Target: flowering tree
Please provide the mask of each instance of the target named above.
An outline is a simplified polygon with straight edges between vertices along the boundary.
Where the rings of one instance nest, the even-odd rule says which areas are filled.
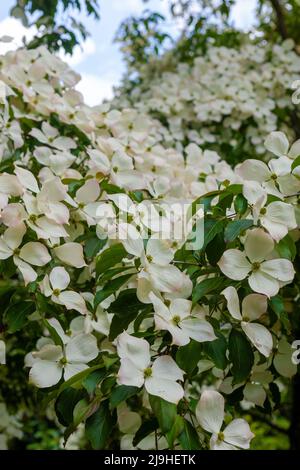
[[[22,414],[47,409],[48,420],[54,413],[64,431],[64,441],[83,428],[88,445],[95,449],[119,446],[123,449],[217,449],[248,448],[254,435],[249,426],[249,409],[267,414],[278,406],[296,369],[292,361],[293,314],[298,302],[297,269],[299,212],[299,141],[291,142],[282,131],[274,131],[275,123],[264,138],[264,150],[259,136],[259,159],[251,158],[234,166],[190,136],[186,129],[194,117],[183,119],[182,138],[170,131],[171,126],[148,114],[149,93],[141,107],[115,109],[107,103],[90,109],[74,87],[80,77],[44,47],[31,50],[21,49],[1,57],[0,88],[1,130],[0,206],[1,210],[1,363],[1,398],[8,403],[1,413],[14,424],[1,434],[3,446],[20,433]],[[294,63],[295,57],[284,44],[278,53],[284,63]],[[20,406],[10,396],[11,379],[15,374],[19,383],[15,394],[22,397]],[[282,86],[278,100],[285,100]],[[231,57],[231,49],[220,52]],[[22,374],[29,378],[29,382],[20,380]]]

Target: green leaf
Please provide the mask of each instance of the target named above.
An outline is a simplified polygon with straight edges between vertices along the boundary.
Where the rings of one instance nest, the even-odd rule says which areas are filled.
[[[140,441],[153,432],[158,429],[159,425],[157,420],[156,418],[152,418],[152,419],[144,421],[136,433],[133,439],[133,446],[137,446]]]
[[[108,313],[115,313],[118,317],[131,316],[132,314],[136,315],[142,310],[149,307],[149,305],[141,303],[138,299],[136,293],[136,289],[128,289],[120,292],[117,299],[112,303],[108,309]]]
[[[62,339],[55,329],[51,325],[48,321],[47,319],[43,319],[43,323],[49,332],[51,337],[55,344],[63,347],[63,341]]]
[[[96,309],[101,302],[114,293],[122,287],[122,285],[126,283],[130,278],[133,275],[131,274],[132,273],[121,276],[117,277],[117,278],[112,280],[102,289],[97,291],[95,295],[94,302],[94,308]]]
[[[177,407],[175,404],[168,402],[161,398],[153,395],[149,395],[149,401],[154,414],[158,420],[159,426],[163,433],[166,433],[171,430],[173,425],[174,425],[177,414]]]
[[[83,421],[84,421],[90,412],[91,408],[93,405],[93,403],[89,403],[89,402],[85,397],[77,402],[73,410],[73,424],[75,428]]]
[[[291,168],[291,170],[293,170],[300,165],[300,154],[293,162]]]
[[[233,221],[228,223],[225,229],[224,235],[226,243],[227,242],[231,242],[235,240],[241,233],[253,225],[253,220],[245,219],[241,219],[243,220],[239,220]]]
[[[127,256],[127,252],[121,243],[116,243],[118,244],[113,245],[102,252],[98,257],[96,261],[96,272],[97,278],[108,269],[112,267],[121,262],[123,258]]]
[[[291,236],[287,234],[284,238],[279,241],[276,247],[276,250],[279,254],[281,258],[284,258],[288,259],[292,261],[294,260],[297,253],[297,251],[295,243]]]
[[[35,302],[29,301],[21,301],[9,306],[6,310],[4,315],[5,321],[8,326],[8,333],[14,333],[22,328],[26,324],[28,320],[28,316],[36,310],[36,306]]]
[[[94,237],[89,238],[85,241],[84,248],[84,252],[87,258],[94,258],[105,245],[107,241],[107,239],[101,239],[96,236]]]
[[[110,306],[108,310],[109,313],[115,313],[111,323],[109,335],[109,339],[112,341],[125,329],[127,329],[128,325],[137,317],[140,311],[151,311],[151,305],[141,303],[137,298],[136,293],[136,289],[128,289],[124,291],[121,291],[118,297]]]
[[[108,399],[107,401],[102,402],[96,412],[86,420],[85,430],[86,436],[90,442],[93,449],[104,449],[107,443],[108,438],[112,432],[115,422],[115,415],[110,412],[108,404]]]
[[[116,407],[121,403],[125,401],[129,398],[134,395],[139,391],[139,387],[121,385],[113,389],[113,390],[110,397],[110,404],[112,409]]]
[[[204,251],[206,247],[215,237],[215,236],[223,231],[224,223],[222,220],[217,221],[210,219],[204,221],[204,243],[202,248]]]
[[[69,426],[73,421],[73,411],[76,404],[83,398],[85,394],[84,390],[80,390],[69,387],[59,394],[55,403],[55,411],[59,421],[63,426]]]
[[[83,386],[89,394],[92,394],[95,390],[95,389],[100,382],[106,375],[107,373],[105,369],[101,369],[99,370],[95,370],[88,375],[83,381],[82,384]]]
[[[238,384],[244,381],[249,377],[254,361],[254,356],[251,345],[245,335],[238,330],[232,329],[229,338],[229,343],[228,347],[229,351],[229,359],[232,363],[231,372],[234,378],[234,383]]]
[[[185,371],[190,376],[191,376],[197,365],[201,357],[201,353],[202,349],[201,343],[196,341],[192,340],[186,345],[178,348],[176,356],[176,361],[179,367]]]
[[[202,343],[203,350],[209,357],[213,362],[217,368],[224,370],[227,365],[227,356],[226,358],[227,343],[225,337],[220,333],[215,332],[216,336],[219,338],[213,341]]]
[[[183,450],[198,450],[202,448],[199,439],[198,435],[196,431],[189,421],[188,422],[185,418],[184,422],[184,426],[183,430],[179,436],[178,435],[178,439]]]
[[[221,277],[215,277],[213,278],[205,279],[195,286],[193,290],[192,297],[193,304],[196,304],[200,299],[208,294],[212,294],[211,293],[215,294],[217,293],[225,287],[226,282],[227,282],[225,278]]]
[[[175,421],[170,431],[166,433],[166,437],[170,448],[173,449],[176,438],[182,433],[184,426],[184,420],[181,415],[177,415],[175,419]]]
[[[248,207],[248,203],[247,199],[242,195],[244,194],[238,194],[235,199],[234,202],[234,207],[236,212],[241,215],[245,213]]]

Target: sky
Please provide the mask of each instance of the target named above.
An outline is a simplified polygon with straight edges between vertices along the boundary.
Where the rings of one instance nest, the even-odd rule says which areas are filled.
[[[89,18],[79,18],[86,26],[91,35],[80,47],[76,47],[72,56],[62,57],[83,77],[76,88],[83,93],[85,100],[89,105],[97,105],[104,99],[110,99],[113,95],[113,87],[119,84],[126,69],[118,44],[113,44],[113,39],[120,23],[130,15],[140,15],[146,7],[141,0],[100,0],[100,10],[101,18],[99,22]],[[25,29],[18,20],[9,17],[9,10],[15,4],[15,0],[0,1],[0,36],[9,35],[15,39],[10,43],[0,43],[0,55],[8,50],[20,46],[23,36],[29,39],[35,35],[35,28]],[[232,14],[232,19],[240,29],[249,29],[253,23],[256,0],[238,0]],[[147,7],[154,11],[158,11],[167,16],[168,12],[168,0],[148,0]],[[177,26],[173,22],[168,33],[175,35]]]

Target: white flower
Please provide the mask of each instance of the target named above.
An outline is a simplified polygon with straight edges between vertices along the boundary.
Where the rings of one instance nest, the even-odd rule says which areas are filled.
[[[76,148],[76,144],[72,138],[59,136],[59,131],[48,123],[45,120],[42,124],[42,131],[35,128],[30,131],[30,135],[36,138],[38,141],[60,150],[67,150]]]
[[[254,345],[264,356],[268,357],[271,353],[273,346],[272,336],[266,327],[254,321],[259,319],[267,310],[267,297],[260,294],[250,294],[243,298],[242,305],[242,314],[240,309],[238,293],[234,287],[230,286],[223,290],[222,293],[226,298],[228,311],[234,319],[241,321],[241,327],[250,340]]]
[[[151,364],[150,348],[149,344],[146,340],[128,335],[128,333],[124,332],[117,337],[117,348],[118,354],[121,360],[121,365],[118,374],[118,383],[124,385],[140,387],[144,386],[148,393],[152,395],[158,396],[172,403],[176,403],[184,396],[184,391],[181,386],[177,383],[177,380],[183,381],[183,373],[172,358],[169,356],[160,356]]]
[[[254,205],[253,210],[254,221],[256,224],[259,219],[261,224],[267,231],[268,231],[274,240],[278,242],[287,235],[288,231],[296,228],[297,226],[294,207],[290,204],[285,203],[281,201],[275,201],[266,206],[260,202],[263,202],[260,200]]]
[[[196,408],[196,416],[199,423],[204,430],[212,434],[210,441],[210,450],[237,450],[237,448],[248,449],[250,446],[250,442],[254,435],[251,431],[247,422],[243,419],[235,419],[232,421],[221,431],[224,418],[224,398],[219,392],[211,390],[205,390],[202,394]]]
[[[28,242],[20,248],[19,247],[26,232],[26,228],[23,222],[17,226],[6,229],[6,230],[0,239],[0,259],[6,259],[12,256],[15,264],[21,272],[24,278],[25,284],[33,281],[37,278],[37,274],[33,268],[29,265],[40,266],[45,266],[51,259],[47,249],[41,242]]]
[[[87,314],[88,311],[84,300],[82,296],[77,292],[69,290],[65,290],[68,286],[70,282],[70,277],[67,271],[62,267],[54,267],[50,273],[50,276],[46,275],[43,280],[40,284],[42,292],[48,297],[51,296],[51,300],[56,303],[63,305],[68,309],[73,309],[83,314]]]
[[[58,383],[63,375],[65,380],[67,380],[78,373],[88,368],[88,363],[97,357],[98,353],[97,341],[94,336],[87,334],[80,334],[71,339],[64,348],[55,345],[47,344],[38,351],[32,353],[34,361],[29,374],[30,382],[41,388],[50,387]]]
[[[150,293],[149,297],[154,307],[155,313],[154,317],[156,328],[160,330],[168,330],[172,336],[173,344],[180,346],[186,345],[193,339],[199,342],[212,341],[217,338],[211,325],[204,319],[197,317],[192,311],[192,302],[185,299],[172,299],[169,303],[168,307],[163,303],[161,299],[156,296],[152,293]]]
[[[277,294],[280,288],[293,280],[295,271],[291,262],[286,259],[272,259],[265,261],[266,257],[273,251],[274,243],[271,237],[261,229],[257,228],[248,232],[244,246],[245,252],[235,249],[230,249],[225,251],[218,263],[221,270],[228,278],[235,280],[242,280],[249,276],[248,280],[249,284],[253,291],[272,297]]]

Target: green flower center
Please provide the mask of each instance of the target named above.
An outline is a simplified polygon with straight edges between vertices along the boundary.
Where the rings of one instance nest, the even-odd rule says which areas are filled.
[[[261,216],[262,215],[265,215],[267,211],[266,208],[262,208],[260,211]]]
[[[144,377],[147,378],[151,377],[152,375],[152,369],[153,368],[149,367],[145,369],[144,372]]]
[[[260,267],[260,263],[258,262],[254,262],[252,265],[252,270],[253,272],[257,271]]]
[[[223,432],[219,432],[218,435],[218,440],[220,441],[224,441],[224,433]]]
[[[173,322],[175,326],[178,326],[180,322],[181,319],[179,315],[175,315],[172,319],[172,323]]]
[[[64,357],[60,359],[60,364],[64,366],[65,365],[67,364],[67,359]]]
[[[60,292],[61,291],[57,288],[53,290],[53,295],[57,297],[58,295],[59,297]]]

